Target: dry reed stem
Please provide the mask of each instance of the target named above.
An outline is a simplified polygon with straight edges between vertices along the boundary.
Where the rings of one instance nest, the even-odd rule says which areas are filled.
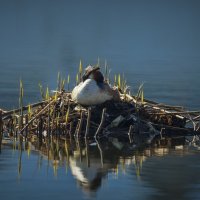
[[[86,139],[87,137],[89,132],[90,126],[91,112],[91,108],[88,108],[88,111],[87,122],[85,136]]]
[[[133,134],[132,136],[133,132],[132,134],[133,129],[133,125],[130,125],[128,134],[129,138],[129,142],[132,143],[133,143]]]
[[[53,99],[49,104],[45,106],[42,110],[35,115],[35,117],[34,117],[30,120],[29,121],[20,131],[19,133],[21,134],[31,123],[45,111],[49,106],[55,102],[55,99]]]
[[[77,130],[76,137],[79,137],[82,129],[83,119],[84,115],[84,111],[81,111],[80,120],[78,124],[78,129]]]
[[[102,114],[101,121],[97,130],[95,134],[95,140],[102,129],[104,124],[105,119],[105,115],[106,109],[105,107],[102,112]]]
[[[21,107],[23,108],[23,111],[28,110],[29,106],[33,107],[32,108],[40,106],[48,102],[49,101],[44,101],[36,103],[29,105]],[[17,108],[19,109],[14,109],[9,111],[5,111],[2,116],[3,117],[7,117],[5,116],[12,115],[14,113],[19,113],[21,110],[21,108]]]

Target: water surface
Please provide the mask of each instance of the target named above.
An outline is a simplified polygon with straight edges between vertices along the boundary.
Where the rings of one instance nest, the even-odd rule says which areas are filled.
[[[191,109],[200,109],[200,78],[200,28],[199,24],[200,16],[200,2],[196,0],[176,0],[160,1],[156,0],[148,1],[127,0],[123,1],[117,0],[104,1],[90,0],[83,1],[79,0],[60,0],[56,1],[48,0],[0,0],[0,107],[11,109],[18,106],[19,80],[23,78],[25,94],[25,103],[38,101],[40,97],[38,83],[41,82],[46,88],[47,84],[51,90],[56,88],[57,71],[60,71],[64,77],[71,76],[70,88],[74,87],[76,72],[81,58],[84,66],[97,63],[98,56],[103,67],[105,59],[111,69],[111,79],[117,73],[123,73],[134,94],[141,82],[145,82],[145,97],[156,101],[174,105],[182,105]],[[165,156],[152,155],[145,159],[139,176],[131,157],[108,159],[106,167],[102,169],[100,158],[93,159],[94,174],[100,169],[100,182],[93,191],[81,185],[73,173],[69,164],[63,163],[59,164],[56,177],[52,165],[38,152],[31,153],[29,159],[26,152],[22,152],[22,172],[20,178],[18,174],[18,151],[13,151],[12,147],[4,146],[0,159],[0,191],[3,199],[20,199],[24,197],[31,199],[64,199],[68,198],[73,199],[91,198],[106,199],[199,199],[199,151],[191,149],[183,152],[169,149]],[[131,164],[122,164],[123,159]],[[118,174],[115,173],[118,166]]]
[[[68,155],[60,149],[59,154],[54,155],[54,160],[51,154],[47,155],[46,150],[38,151],[36,146],[29,145],[28,149],[23,149],[23,151],[19,151],[11,144],[4,144],[0,160],[0,182],[2,186],[0,189],[2,199],[20,199],[24,197],[31,199],[56,199],[54,198],[64,199],[68,198],[73,199],[133,199],[133,198],[142,199],[199,199],[200,179],[199,174],[200,162],[197,158],[199,155],[199,148],[186,146],[150,148],[142,149],[144,150],[127,151],[125,146],[121,151],[110,143],[108,147],[101,144],[101,152],[96,144],[90,145],[86,148],[84,145],[73,142],[68,144]]]

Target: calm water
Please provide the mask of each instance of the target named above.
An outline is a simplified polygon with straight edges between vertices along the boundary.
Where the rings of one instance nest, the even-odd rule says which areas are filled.
[[[200,149],[195,147],[189,147],[185,146],[177,148],[176,147],[168,148],[148,148],[141,151],[134,151],[127,153],[125,146],[121,152],[113,145],[109,142],[109,146],[100,145],[101,153],[97,145],[91,145],[86,149],[85,145],[77,144],[68,144],[68,152],[62,149],[60,149],[56,157],[52,158],[53,153],[49,155],[49,161],[47,154],[43,151],[38,152],[29,142],[29,150],[24,150],[20,153],[12,144],[4,144],[0,160],[0,181],[1,185],[0,190],[2,199],[20,199],[24,197],[31,199],[56,199],[54,198],[64,199],[68,198],[73,199],[134,199],[199,199],[200,179],[199,171],[200,165],[199,155]]]
[[[200,78],[200,28],[199,24],[200,16],[200,2],[196,0],[163,0],[141,1],[127,0],[123,1],[117,0],[103,1],[87,0],[83,1],[79,0],[41,0],[0,0],[0,108],[9,109],[18,106],[18,97],[19,79],[23,78],[25,90],[25,103],[34,102],[40,99],[38,83],[42,83],[44,87],[48,85],[51,89],[55,89],[58,70],[65,78],[69,73],[71,77],[71,86],[72,89],[80,59],[82,59],[84,66],[96,63],[98,56],[103,66],[105,58],[111,70],[111,76],[123,72],[132,91],[136,92],[140,83],[145,82],[145,97],[169,104],[186,106],[191,109],[200,109]],[[57,198],[62,199],[67,198],[73,199],[90,198],[133,199],[199,199],[198,189],[200,185],[198,176],[199,168],[199,151],[189,149],[184,153],[171,150],[162,157],[155,155],[150,156],[143,162],[142,171],[138,178],[133,162],[126,166],[126,171],[124,172],[120,157],[108,160],[108,166],[102,169],[99,158],[93,161],[95,167],[94,172],[102,176],[101,183],[93,193],[81,186],[69,164],[67,170],[65,164],[59,164],[57,177],[54,176],[52,165],[38,153],[31,153],[29,159],[24,151],[22,157],[22,173],[19,179],[17,170],[18,160],[18,152],[13,152],[12,147],[4,146],[0,159],[0,177],[1,185],[0,189],[3,199],[18,199],[24,197],[31,199]],[[117,176],[115,170],[117,165],[119,169]]]

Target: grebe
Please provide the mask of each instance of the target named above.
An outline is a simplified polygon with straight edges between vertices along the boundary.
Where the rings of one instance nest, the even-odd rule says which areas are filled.
[[[115,100],[119,100],[120,98],[118,90],[116,89],[111,88],[104,80],[103,74],[99,71],[99,67],[95,67],[89,66],[85,69],[85,73],[82,78],[82,82],[73,89],[72,94],[72,100],[82,105],[88,105],[86,106],[92,105],[96,105],[104,103],[105,101],[114,99]]]

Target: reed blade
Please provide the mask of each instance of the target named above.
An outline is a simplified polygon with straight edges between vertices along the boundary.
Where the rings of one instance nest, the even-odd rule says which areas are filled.
[[[66,113],[66,119],[65,117],[66,123],[68,123],[69,113],[69,111],[70,107],[68,105],[68,109]]]
[[[121,76],[122,75],[118,74],[118,87],[121,88]]]
[[[70,79],[70,75],[68,73],[67,82],[67,89],[69,92],[69,87]]]
[[[79,70],[79,82],[81,82],[82,73],[83,69],[82,65],[82,61],[80,59]]]
[[[47,85],[46,91],[45,100],[49,100],[49,89]]]

